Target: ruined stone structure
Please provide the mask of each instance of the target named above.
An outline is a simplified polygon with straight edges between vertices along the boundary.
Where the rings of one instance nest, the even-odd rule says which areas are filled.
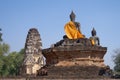
[[[86,78],[88,79],[93,78],[91,79],[97,78],[101,78],[98,74],[101,67],[105,67],[104,60],[103,58],[106,53],[107,49],[107,47],[103,47],[99,45],[93,45],[91,44],[91,40],[87,38],[77,39],[69,39],[65,38],[54,44],[55,45],[51,47],[46,49],[43,49],[43,54],[46,58],[46,64],[51,67],[48,67],[48,79],[52,78],[54,79],[58,78],[59,79],[77,79]]]
[[[46,58],[46,63],[49,65],[54,64],[56,66],[73,66],[77,65],[92,66],[104,66],[104,62],[103,58],[107,50],[107,48],[106,47],[96,46],[92,46],[91,41],[89,39],[85,38],[83,39],[79,39],[73,40],[67,39],[59,41],[61,42],[61,44],[58,42],[56,45],[58,46],[56,46],[51,48],[45,49],[44,48],[43,53]],[[58,45],[57,45],[58,43],[60,44]]]
[[[99,38],[96,36],[96,32],[94,28],[91,32],[92,34],[93,35],[89,38],[86,38],[85,35],[82,34],[80,28],[76,29],[76,27],[80,27],[80,25],[76,25],[76,22],[74,22],[75,14],[72,13],[70,16],[71,20],[67,26],[66,29],[66,33],[69,35],[64,35],[62,40],[59,41],[54,44],[49,48],[43,49],[41,49],[42,44],[41,42],[40,35],[37,30],[38,29],[33,28],[29,30],[26,41],[25,46],[25,56],[23,64],[23,72],[26,76],[26,74],[30,75],[35,74],[44,66],[44,62],[43,55],[46,59],[46,65],[48,72],[48,79],[51,78],[67,78],[65,77],[72,78],[88,78],[92,77],[97,78],[98,76],[99,68],[105,66],[103,58],[107,51],[107,47],[102,47],[100,44]],[[74,32],[75,34],[75,35],[71,33]],[[77,31],[77,35],[76,33]],[[77,37],[74,37],[75,36]]]
[[[100,46],[100,42],[98,37],[96,35],[96,30],[94,29],[91,31],[92,37],[88,38],[83,37],[79,38],[77,38],[76,33],[78,33],[75,29],[77,28],[73,27],[75,26],[71,24],[69,25],[68,25],[66,29],[68,30],[65,32],[69,35],[65,35],[62,40],[59,41],[50,47],[51,48],[45,49],[44,48],[43,53],[46,58],[46,63],[49,65],[54,64],[56,66],[72,66],[79,65],[94,66],[92,65],[97,66],[102,67],[100,66],[105,66],[104,63],[104,62],[103,58],[107,50],[107,48],[105,47]],[[74,15],[73,10],[71,14],[70,15],[70,16],[71,23],[72,21],[74,25],[75,23],[74,24],[75,17],[75,13]],[[74,39],[68,39],[70,38],[66,36],[71,36],[69,37]],[[76,34],[72,35],[71,34],[73,33],[72,32]],[[80,28],[78,30],[80,33]],[[74,36],[76,36],[75,40],[74,37]],[[74,32],[75,31],[77,32]]]
[[[83,37],[80,38],[78,34],[80,33],[82,37],[82,35],[80,31],[80,27],[77,32],[77,30],[78,29],[74,28],[78,26],[74,25],[71,24],[77,24],[73,21],[71,20],[70,23],[70,25],[67,25],[66,32],[68,35],[63,36],[63,39],[59,41],[54,44],[49,48],[45,49],[42,50],[43,54],[44,55],[46,59],[46,63],[48,66],[52,66],[53,67],[48,67],[48,74],[50,78],[67,78],[65,77],[72,78],[78,78],[76,79],[83,78],[96,78],[100,77],[98,75],[99,70],[101,67],[105,67],[104,60],[103,58],[107,51],[107,47],[102,47],[100,44],[99,38],[96,36],[96,32],[94,28],[91,32],[92,36],[90,38],[86,38],[83,34]],[[75,15],[72,11],[72,15],[71,13],[70,18],[71,18],[71,14],[73,19],[74,21]]]
[[[27,39],[26,37],[25,50],[24,61],[22,67],[22,75],[35,75],[37,73],[37,69],[38,70],[42,67],[43,67],[45,63],[44,62],[44,58],[42,54],[42,44],[41,40],[40,35],[37,29],[33,28],[31,28],[28,32]]]

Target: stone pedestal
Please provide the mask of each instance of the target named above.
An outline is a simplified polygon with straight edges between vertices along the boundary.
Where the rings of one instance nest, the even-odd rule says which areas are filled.
[[[89,39],[85,38],[84,39],[80,39],[72,40],[68,39],[64,40],[61,40],[55,44],[50,48],[44,49],[42,50],[43,54],[44,55],[46,59],[46,63],[48,66],[48,76],[50,80],[50,78],[65,79],[82,79],[80,78],[87,79],[91,79],[102,78],[98,75],[100,68],[105,66],[103,58],[108,48],[99,46],[94,45],[94,46],[92,45]]]
[[[103,58],[107,50],[107,48],[106,47],[96,46],[92,46],[90,42],[89,43],[89,39],[81,39],[83,40],[78,40],[81,42],[75,43],[77,41],[75,40],[67,40],[69,41],[69,45],[66,44],[61,46],[58,46],[46,49],[43,50],[43,53],[46,58],[46,63],[49,65],[55,64],[53,65],[58,66],[70,66],[81,65],[85,66],[83,65],[90,66],[104,66],[104,62]],[[74,44],[70,44],[70,43],[74,43]],[[65,42],[64,40],[63,44]]]

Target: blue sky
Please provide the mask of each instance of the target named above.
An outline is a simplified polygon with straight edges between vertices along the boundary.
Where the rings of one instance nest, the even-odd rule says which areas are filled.
[[[3,37],[4,41],[10,45],[10,51],[18,51],[23,48],[24,48],[26,37],[29,29],[34,27],[38,29],[42,39],[43,47],[44,48],[50,47],[51,44],[55,43],[60,40],[61,40],[64,34],[64,25],[70,20],[69,17],[70,12],[71,14],[72,9],[76,15],[76,21],[81,23],[81,30],[84,35],[88,38],[91,36],[91,31],[93,27],[97,30],[97,35],[100,39],[101,46],[106,47],[108,47],[108,50],[104,58],[106,66],[107,65],[111,65],[109,66],[113,67],[113,63],[112,59],[114,54],[114,50],[118,48],[120,48],[120,36],[119,38],[120,30],[120,26],[119,28],[120,20],[120,0],[0,0],[0,28],[2,28]]]

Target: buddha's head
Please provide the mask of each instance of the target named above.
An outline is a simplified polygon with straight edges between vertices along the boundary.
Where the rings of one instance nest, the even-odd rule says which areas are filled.
[[[74,22],[75,22],[75,17],[76,17],[73,11],[72,11],[70,15],[70,20]]]
[[[93,27],[93,30],[91,32],[92,36],[96,36],[96,31]]]

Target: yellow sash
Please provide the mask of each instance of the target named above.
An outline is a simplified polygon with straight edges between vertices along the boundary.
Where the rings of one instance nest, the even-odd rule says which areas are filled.
[[[67,23],[64,28],[66,34],[69,39],[74,39],[83,38],[85,37],[81,34],[82,33],[78,31],[74,23],[74,22],[71,21]]]

